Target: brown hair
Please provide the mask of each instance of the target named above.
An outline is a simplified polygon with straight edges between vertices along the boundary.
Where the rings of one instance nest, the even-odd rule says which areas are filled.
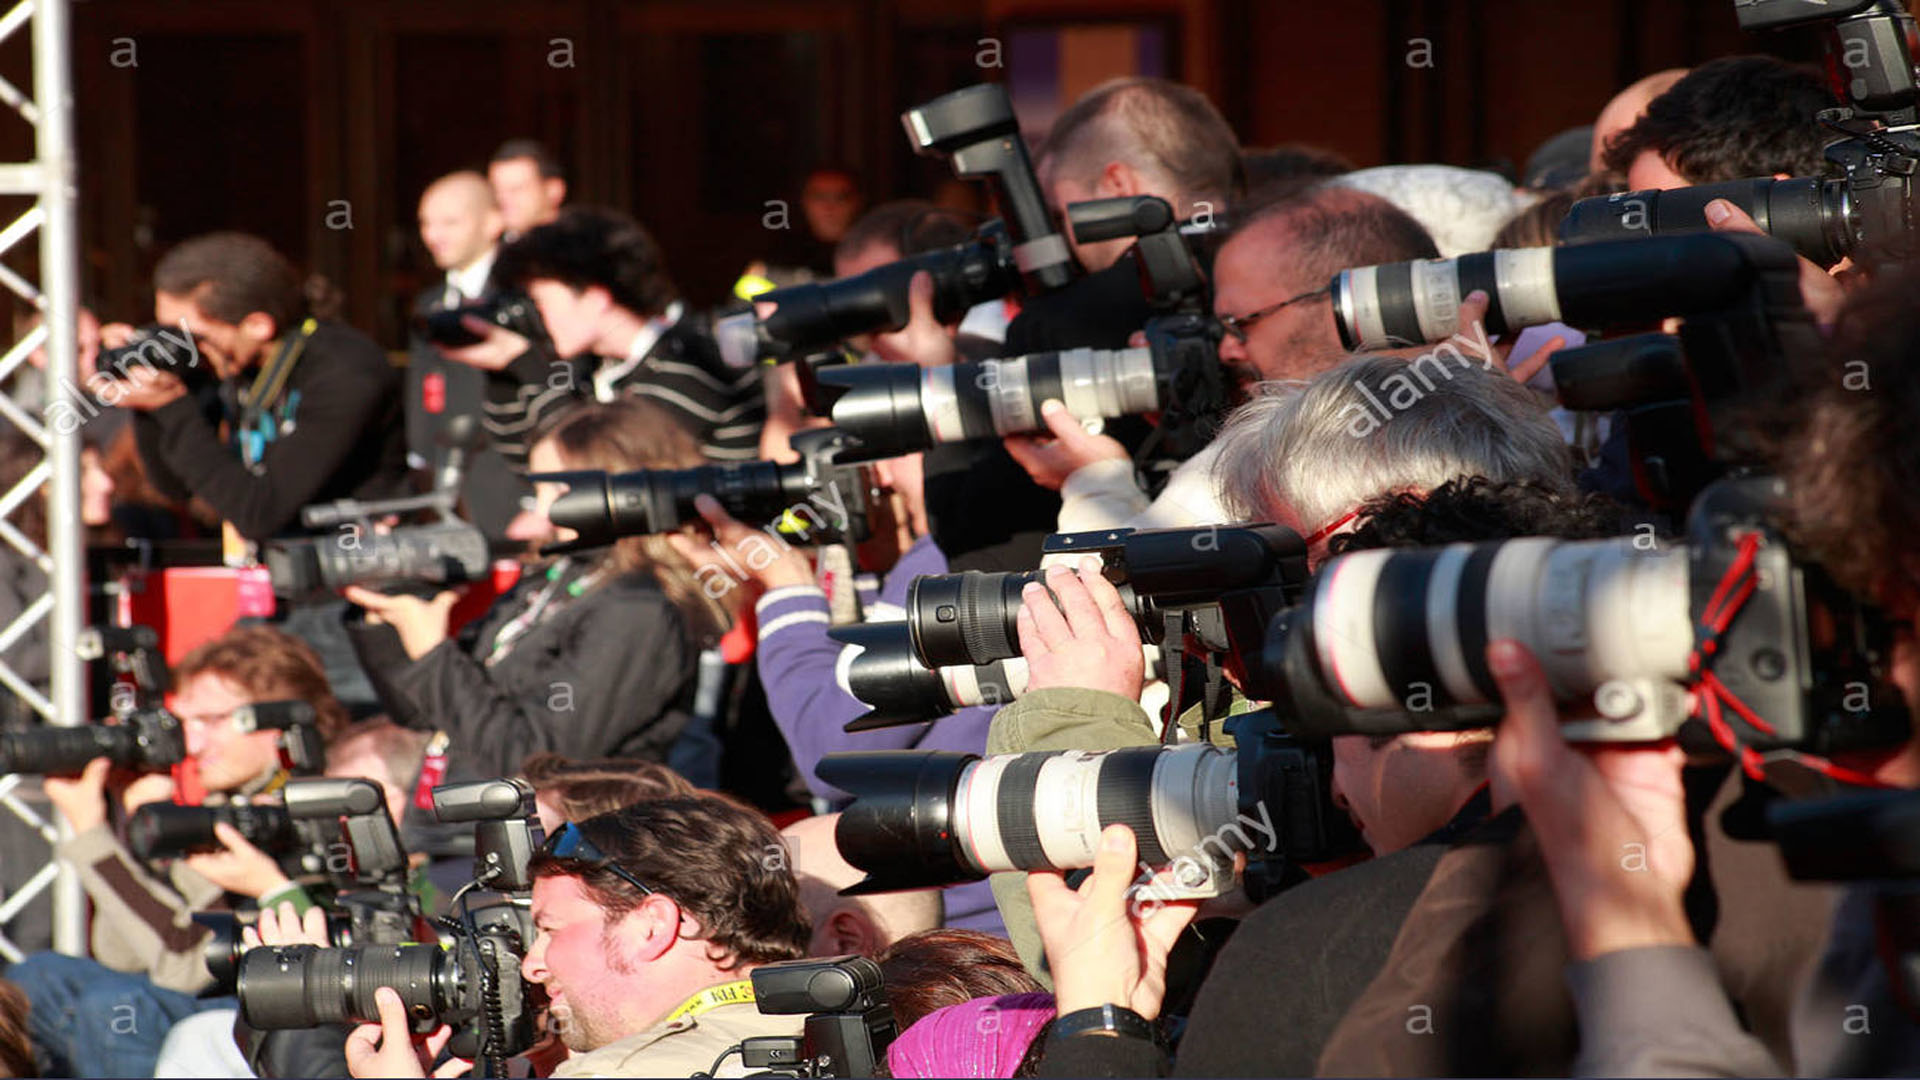
[[[215,674],[231,680],[256,701],[295,699],[308,702],[316,709],[316,726],[323,740],[329,743],[347,727],[349,717],[345,708],[332,695],[323,666],[314,650],[305,642],[282,631],[266,626],[238,627],[189,651],[175,666],[172,679],[176,685],[201,674]]]
[[[692,436],[663,409],[641,399],[625,397],[611,401],[586,403],[564,412],[533,441],[552,439],[569,468],[622,472],[643,469],[682,469],[706,464]],[[650,571],[669,600],[683,613],[697,638],[715,637],[730,625],[729,610],[702,589],[691,565],[675,551],[663,535],[626,537],[616,542],[608,558],[611,569],[620,574]]]
[[[1912,537],[1920,532],[1920,441],[1912,437],[1913,418],[1920,413],[1920,382],[1915,365],[1920,356],[1920,273],[1900,272],[1851,295],[1830,342],[1825,365],[1800,391],[1790,391],[1775,398],[1791,426],[1776,456],[1790,489],[1791,532],[1837,581],[1869,598],[1896,581],[1920,588],[1920,558],[1912,553]]]
[[[641,802],[575,823],[593,845],[654,890],[672,899],[699,924],[711,959],[728,967],[804,958],[812,931],[800,902],[797,884],[784,856],[779,834],[762,814],[730,798],[712,792]],[[643,894],[602,864],[539,854],[529,864],[534,877],[569,876],[578,878],[596,905],[603,909],[609,925],[639,905]]]
[[[38,1076],[28,1026],[29,1001],[26,995],[16,984],[0,978],[0,1077],[23,1078]]]
[[[544,752],[530,756],[521,767],[522,776],[568,821],[580,821],[648,800],[695,795],[697,789],[681,775],[661,763],[636,759],[609,758],[570,760],[556,753]]]
[[[1574,193],[1565,189],[1545,192],[1531,205],[1515,214],[1496,233],[1491,243],[1491,249],[1546,247],[1558,245],[1559,226],[1571,209],[1575,199]]]
[[[1021,963],[1009,940],[977,931],[958,929],[934,929],[911,934],[889,945],[877,959],[899,1030],[903,1031],[920,1018],[940,1008],[978,998],[1045,991]]]
[[[239,232],[215,232],[185,241],[168,251],[154,268],[154,290],[193,299],[208,316],[226,323],[237,323],[253,312],[264,312],[274,319],[277,330],[284,330],[300,320],[306,311],[305,283],[291,263],[262,238]]]

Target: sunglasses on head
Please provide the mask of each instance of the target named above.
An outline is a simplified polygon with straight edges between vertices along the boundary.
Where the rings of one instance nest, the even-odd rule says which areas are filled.
[[[645,894],[652,895],[656,890],[646,884],[591,842],[577,824],[569,822],[548,837],[542,846],[541,852],[552,857],[592,863],[610,871]]]

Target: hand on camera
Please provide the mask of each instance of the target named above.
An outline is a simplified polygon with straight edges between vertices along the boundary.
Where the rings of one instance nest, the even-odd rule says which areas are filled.
[[[1537,837],[1557,894],[1571,954],[1577,961],[1628,948],[1695,943],[1681,899],[1695,867],[1681,776],[1685,756],[1674,743],[1569,746],[1561,732],[1558,710],[1543,670],[1530,652],[1514,641],[1496,641],[1487,648],[1488,665],[1507,707],[1493,745],[1491,776],[1496,803],[1518,801]]]
[[[723,551],[741,552],[750,538],[759,537],[755,545],[763,550],[775,544],[764,531],[750,527],[732,518],[714,497],[703,494],[696,497],[695,506],[711,528],[714,537],[711,541],[681,533],[669,534],[669,544],[698,571],[701,567],[712,567],[731,575]],[[797,585],[814,585],[816,581],[810,561],[799,549],[782,544],[782,550],[774,558],[757,568],[753,566],[755,559],[739,559],[736,564],[768,590]]]
[[[242,928],[242,941],[249,948],[268,946],[307,945],[326,947],[331,945],[327,930],[325,910],[317,905],[308,908],[303,915],[297,915],[292,901],[282,901],[276,909],[263,907],[259,910],[256,925]]]
[[[107,806],[105,788],[111,763],[107,758],[101,757],[88,762],[78,777],[68,778],[48,776],[43,781],[43,790],[51,803],[62,814],[76,835],[106,822]]]
[[[1042,404],[1041,414],[1052,436],[1012,435],[1005,437],[1003,441],[1009,453],[1029,474],[1036,483],[1048,489],[1059,490],[1073,473],[1083,467],[1101,460],[1130,460],[1130,455],[1124,446],[1110,436],[1089,434],[1060,401],[1050,399]]]
[[[1052,687],[1079,687],[1110,691],[1134,700],[1140,696],[1144,674],[1144,657],[1140,632],[1115,586],[1102,575],[1098,558],[1084,557],[1078,572],[1059,565],[1046,571],[1046,589],[1034,582],[1025,587],[1016,625],[1021,651],[1029,666],[1028,691]],[[1058,602],[1048,597],[1049,588]]]
[[[1517,362],[1511,360],[1512,351],[1519,339],[1516,333],[1503,342],[1485,345],[1490,354],[1487,363],[1496,364],[1517,382],[1524,385],[1545,368],[1552,355],[1569,344],[1564,336],[1557,335],[1547,340],[1531,353]],[[1491,305],[1489,295],[1481,290],[1473,290],[1463,300],[1457,312],[1457,333],[1473,341],[1486,342],[1485,319]]]
[[[460,597],[455,591],[442,591],[429,600],[406,594],[388,595],[360,586],[348,586],[343,591],[344,598],[366,610],[366,621],[375,625],[383,623],[393,626],[410,658],[417,660],[449,638],[451,610]]]
[[[463,1075],[471,1069],[471,1062],[453,1057],[429,1074],[428,1069],[451,1038],[452,1029],[443,1023],[427,1036],[417,1036],[412,1033],[402,1000],[395,990],[381,986],[374,992],[380,1022],[362,1024],[355,1028],[345,1042],[345,1055],[350,1075],[363,1078],[409,1077],[454,1077]]]
[[[1067,886],[1062,872],[1031,872],[1027,881],[1036,921],[1054,981],[1057,1015],[1108,1004],[1124,1006],[1148,1019],[1156,1018],[1164,1001],[1167,958],[1180,933],[1191,923],[1201,902],[1147,900],[1130,890],[1138,870],[1137,842],[1126,825],[1113,825],[1104,830],[1091,874],[1076,891]]]
[[[953,339],[955,330],[941,324],[934,314],[932,276],[924,270],[914,274],[909,285],[909,320],[899,331],[874,334],[872,350],[881,360],[891,363],[912,362],[924,367],[939,367],[953,364],[957,357]]]
[[[144,773],[127,784],[120,794],[122,808],[128,814],[150,803],[172,802],[175,796],[175,784],[170,773]]]
[[[462,328],[483,339],[470,345],[458,347],[436,346],[442,354],[448,358],[487,371],[502,371],[530,348],[529,338],[485,319],[469,314],[461,317]]]
[[[124,372],[119,384],[124,390],[116,403],[123,407],[140,411],[151,411],[172,403],[186,395],[185,385],[177,375],[146,365],[131,365]]]
[[[1845,291],[1840,281],[1831,274],[1803,256],[1796,256],[1803,303],[1823,330],[1833,326],[1845,302]],[[1766,234],[1743,209],[1727,199],[1716,199],[1705,205],[1704,214],[1710,227],[1718,232]]]
[[[291,883],[273,857],[250,843],[243,834],[226,822],[215,822],[214,834],[223,846],[223,851],[190,855],[185,860],[188,867],[229,892],[260,899]]]

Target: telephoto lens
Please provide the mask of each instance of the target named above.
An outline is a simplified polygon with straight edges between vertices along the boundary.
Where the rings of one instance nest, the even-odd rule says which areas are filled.
[[[294,824],[285,807],[270,805],[185,806],[168,803],[149,803],[138,808],[129,816],[127,837],[129,849],[141,859],[174,858],[192,854],[225,850],[215,832],[215,824],[224,822],[237,830],[251,845],[271,855],[287,854],[300,842]]]
[[[1645,324],[1667,317],[1722,312],[1746,299],[1761,276],[1794,267],[1792,251],[1772,238],[1731,234],[1710,234],[1607,241],[1552,248],[1504,249],[1441,259],[1386,264],[1343,270],[1331,280],[1332,306],[1343,345],[1349,349],[1389,348],[1448,341],[1460,334],[1489,355],[1471,358],[1486,364],[1497,362],[1485,340],[1458,323],[1458,307],[1476,288],[1489,296],[1483,334],[1496,335],[1554,321],[1585,328]]]
[[[947,752],[863,752],[828,755],[817,768],[819,778],[855,795],[835,828],[841,855],[868,875],[846,895],[943,886],[1008,870],[1069,869],[1092,866],[1103,828],[1120,823],[1133,828],[1143,865],[1174,868],[1179,887],[1196,896],[1221,885],[1216,872],[1231,865],[1234,852],[1254,850],[1251,834],[1240,817],[1238,763],[1234,753],[1203,743],[1175,747],[1132,747],[1103,752],[1063,751],[981,757]]]
[[[838,365],[821,369],[816,376],[832,397],[831,417],[837,427],[861,441],[864,457],[897,456],[957,441],[1048,431],[1039,409],[1047,399],[1060,400],[1074,417],[1083,421],[1148,413],[1163,407],[1151,349],[1142,347],[1117,350],[1077,349],[929,368],[913,363]]]
[[[379,1013],[373,995],[380,986],[392,987],[399,994],[409,1017],[418,1022],[459,1023],[474,1014],[479,993],[474,974],[466,969],[471,955],[429,944],[405,943],[328,949],[308,944],[264,947],[249,950],[241,956],[237,987],[242,1017],[249,1026],[262,1030],[308,1028],[320,1025],[377,1021]]]
[[[548,511],[552,523],[601,542],[632,535],[655,535],[675,531],[685,523],[702,520],[693,502],[699,494],[711,495],[736,519],[753,524],[777,521],[791,506],[809,506],[807,497],[813,488],[807,470],[802,466],[760,461],[672,470],[645,470],[603,475],[601,483],[573,482]]]
[[[1797,253],[1826,268],[1853,253],[1857,242],[1855,215],[1846,180],[1809,178],[1790,179],[1754,178],[1665,190],[1646,190],[1576,200],[1559,228],[1560,239],[1569,244],[1580,245],[1600,241],[1711,232],[1703,210],[1709,202],[1725,198],[1744,210],[1765,233],[1791,245]]]
[[[50,726],[0,734],[0,774],[19,773],[53,776],[77,776],[95,758],[105,757],[117,768],[145,772],[163,771],[186,759],[185,739],[178,719],[164,709],[143,709],[115,724],[91,724],[72,727]]]
[[[981,665],[958,665],[933,669],[922,664],[914,652],[911,633],[904,620],[851,625],[836,629],[836,638],[846,644],[838,661],[839,683],[873,711],[847,724],[847,732],[931,721],[968,706],[1005,704],[1025,692],[1028,676],[1026,660],[1016,657]]]

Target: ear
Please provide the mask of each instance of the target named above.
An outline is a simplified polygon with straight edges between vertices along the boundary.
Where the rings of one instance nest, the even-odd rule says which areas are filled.
[[[567,192],[567,185],[564,179],[556,177],[543,181],[550,199],[556,205],[564,203]]]
[[[1135,169],[1124,163],[1115,161],[1107,164],[1103,170],[1096,186],[1097,196],[1104,197],[1134,196],[1145,193],[1140,175]]]
[[[682,911],[674,901],[657,893],[646,897],[615,924],[614,932],[627,956],[638,958],[642,962],[655,961],[672,949],[681,936]]]
[[[876,955],[885,947],[884,936],[864,912],[854,907],[842,907],[828,918],[827,937],[833,956],[850,953],[871,957]]]
[[[261,341],[270,341],[276,337],[280,329],[272,316],[264,312],[251,312],[243,317],[238,325],[243,334]]]

